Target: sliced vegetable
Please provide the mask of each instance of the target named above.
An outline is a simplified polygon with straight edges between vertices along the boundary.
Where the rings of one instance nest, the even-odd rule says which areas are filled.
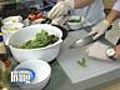
[[[77,62],[80,66],[85,67],[86,67],[86,59],[85,58],[82,58]]]

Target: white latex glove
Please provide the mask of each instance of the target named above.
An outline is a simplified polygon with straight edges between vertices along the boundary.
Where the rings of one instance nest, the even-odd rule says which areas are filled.
[[[63,17],[64,16],[60,16],[60,17],[53,19],[51,23],[52,24],[56,25],[60,25],[61,21],[62,23]]]
[[[65,22],[69,19],[69,16],[61,16],[52,20],[51,24],[57,25],[64,26]]]
[[[61,1],[56,4],[48,14],[48,16],[50,19],[54,19],[59,17],[60,16],[66,15],[69,11],[70,10],[74,9],[74,0],[64,0],[66,1]]]
[[[93,38],[95,41],[97,39],[105,33],[107,29],[110,25],[110,23],[106,20],[102,20],[102,21],[98,23],[94,28],[93,26],[91,33],[90,31],[89,35],[93,35],[96,34]]]

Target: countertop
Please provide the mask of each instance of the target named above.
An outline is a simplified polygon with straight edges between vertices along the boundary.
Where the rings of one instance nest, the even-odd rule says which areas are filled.
[[[69,83],[71,82],[70,80],[66,74],[57,61],[58,60],[54,60],[54,61],[50,63],[52,70],[51,78],[49,82],[45,88],[43,89],[46,90],[76,90],[76,89],[73,84]],[[120,78],[117,78],[117,79],[104,83],[101,84],[97,86],[87,89],[85,90],[120,90]],[[110,39],[108,40],[114,44],[117,42],[118,38],[120,38],[120,26],[119,26],[116,24],[114,24],[113,28],[106,34],[106,38],[108,38]],[[14,90],[21,90],[18,88],[14,88],[16,89],[11,89]],[[34,90],[39,90],[39,88],[35,87],[38,88]],[[80,87],[79,90],[81,90]]]
[[[73,87],[72,86],[69,82],[70,82],[68,78],[60,66],[55,60],[51,65],[52,69],[52,73],[53,71],[50,82],[49,83],[44,90],[77,90]],[[113,80],[106,83],[104,83],[100,85],[93,87],[89,89],[86,90],[120,90],[120,78],[117,79]],[[80,88],[79,90],[81,90]]]
[[[46,90],[76,90],[72,84],[70,82],[69,78],[68,78],[63,70],[57,61],[55,61],[50,64],[52,68],[52,73],[53,71],[50,82],[49,83],[45,89]],[[89,89],[86,90],[120,90],[120,78],[117,78],[117,79],[104,83],[101,84],[97,86],[93,87]],[[106,38],[109,38],[109,41],[114,44],[115,44],[120,37],[120,25],[119,27],[117,23],[116,22],[113,26],[113,28],[106,34]],[[80,88],[79,90],[81,90]]]
[[[79,90],[75,88],[73,84],[69,83],[71,82],[70,80],[62,68],[57,61],[58,60],[54,60],[54,61],[50,63],[52,70],[51,78],[49,82],[45,88],[43,89],[46,90]],[[104,83],[101,84],[97,86],[92,87],[88,89],[85,90],[120,90],[120,78],[117,78],[117,79]],[[116,23],[111,30],[106,34],[106,38],[109,38],[109,41],[113,43],[114,44],[115,44],[120,36],[120,28]],[[22,90],[18,88],[13,88],[15,89],[11,89],[14,90]],[[34,90],[38,90],[40,89],[36,87],[36,89]],[[81,88],[78,89],[81,90]]]

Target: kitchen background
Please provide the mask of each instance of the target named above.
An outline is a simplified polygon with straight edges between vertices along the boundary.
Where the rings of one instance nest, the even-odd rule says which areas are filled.
[[[55,0],[43,0],[45,1],[39,0],[25,0],[27,1],[19,0],[0,0],[0,17],[5,17],[11,15],[23,14],[21,15],[25,17],[25,13],[29,13],[29,7],[33,7],[33,6],[38,8],[42,8],[44,5],[44,7],[50,5],[51,5],[49,9],[55,4]],[[100,90],[120,90],[120,80],[118,79],[119,80],[115,80],[110,82],[103,85],[102,85],[96,87],[97,89],[100,88]],[[113,2],[116,0],[104,0],[105,11],[107,15],[108,14],[113,4]],[[18,11],[20,12],[15,12]]]

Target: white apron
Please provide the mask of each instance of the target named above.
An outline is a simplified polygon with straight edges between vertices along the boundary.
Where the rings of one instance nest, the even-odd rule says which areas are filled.
[[[86,7],[81,9],[78,9],[71,11],[72,16],[73,15],[78,15],[83,16],[90,22],[92,23],[90,24],[94,24],[97,23],[104,18],[105,18],[104,9],[103,0],[95,0],[91,5],[87,6]]]

